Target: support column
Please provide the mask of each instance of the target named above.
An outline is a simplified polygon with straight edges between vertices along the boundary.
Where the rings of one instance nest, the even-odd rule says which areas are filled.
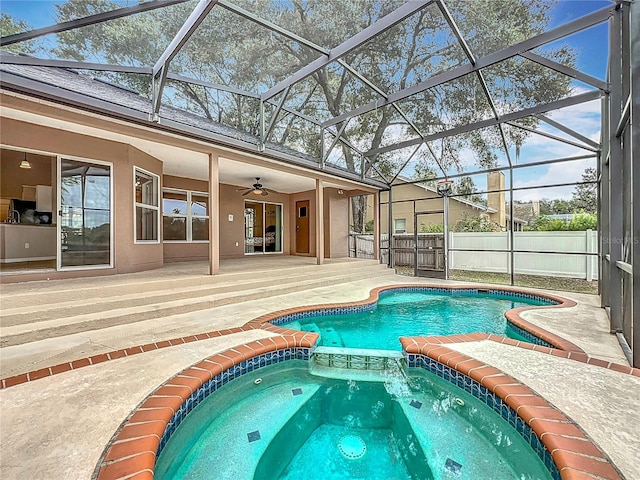
[[[608,168],[610,185],[609,192],[609,234],[608,238],[610,243],[609,282],[610,332],[622,332],[623,328],[622,279],[622,271],[617,267],[617,262],[622,261],[622,244],[624,236],[623,223],[623,187],[624,183],[623,172],[623,162],[622,139],[617,136],[616,128],[622,117],[622,92],[624,84],[622,66],[622,5],[618,5],[615,10],[610,25],[611,56],[609,68],[611,91],[609,95],[609,119],[611,126],[609,133],[609,143],[610,155]]]
[[[209,220],[209,275],[215,275],[219,274],[220,258],[220,218],[219,220],[220,210],[219,206],[220,202],[219,173],[219,160],[217,154],[209,153],[208,177],[209,211],[208,210]]]
[[[625,148],[632,150],[626,154],[626,161],[632,163],[631,193],[632,213],[630,229],[631,236],[630,240],[632,251],[631,255],[633,272],[632,274],[631,313],[633,333],[632,342],[633,349],[632,356],[632,366],[640,369],[640,167],[638,167],[638,158],[640,154],[640,5],[636,2],[625,6],[629,11],[630,43],[622,48],[632,50],[628,52],[631,62],[630,69],[631,73],[629,98],[631,102],[630,115],[627,127],[630,131],[627,138],[631,140]]]
[[[380,191],[374,193],[373,210],[374,230],[373,253],[375,261],[380,259]]]
[[[316,253],[317,265],[322,265],[324,262],[324,190],[323,181],[319,179],[316,179],[316,222],[315,220],[316,232],[315,238],[316,244]]]

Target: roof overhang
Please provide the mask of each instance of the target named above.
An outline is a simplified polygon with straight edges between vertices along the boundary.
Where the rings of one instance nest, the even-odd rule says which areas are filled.
[[[32,123],[49,124],[87,135],[128,143],[163,161],[166,174],[206,180],[207,176],[208,153],[216,153],[221,159],[220,172],[221,182],[242,185],[254,177],[271,178],[272,189],[288,193],[315,189],[315,179],[323,180],[326,186],[371,193],[388,187],[385,183],[328,165],[322,167],[316,162],[265,146],[263,151],[255,144],[163,118],[158,122],[150,121],[148,113],[112,103],[1,70],[2,116]],[[239,168],[237,163],[252,164],[251,170]],[[182,155],[175,155],[177,148],[181,151]],[[180,159],[179,165],[170,159]]]

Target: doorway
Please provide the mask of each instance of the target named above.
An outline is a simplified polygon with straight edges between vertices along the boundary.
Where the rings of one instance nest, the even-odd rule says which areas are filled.
[[[309,254],[309,201],[296,201],[296,253],[301,254]]]
[[[414,276],[437,278],[443,279],[447,278],[447,253],[445,219],[445,214],[444,210],[434,210],[430,211],[416,212],[414,216]]]
[[[59,164],[60,203],[58,228],[59,232],[58,264],[60,269],[75,268],[84,268],[111,267],[113,247],[112,236],[112,164],[84,161],[61,158]]]
[[[245,229],[245,254],[282,253],[282,205],[262,202],[250,201],[245,201],[244,217]]]

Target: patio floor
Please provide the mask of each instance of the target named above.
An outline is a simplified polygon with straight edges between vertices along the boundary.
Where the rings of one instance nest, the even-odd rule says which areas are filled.
[[[120,276],[2,285],[2,347],[0,351],[0,368],[2,379],[106,352],[216,330],[238,327],[264,313],[302,305],[345,302],[366,299],[373,288],[394,283],[428,284],[461,283],[399,276],[374,262],[363,260],[334,260],[317,267],[314,259],[297,257],[252,258],[222,262],[220,276],[207,276],[205,263],[174,264],[155,271]],[[90,478],[103,450],[123,420],[156,387],[182,369],[227,348],[272,335],[269,331],[250,330],[155,350],[41,378],[0,390],[1,417],[0,422],[0,477],[4,479],[53,479]],[[628,479],[640,478],[640,467],[635,450],[640,441],[637,427],[640,408],[640,378],[593,365],[493,342],[483,341],[448,346],[501,369],[534,389],[578,423],[604,450]],[[574,308],[524,313],[524,318],[580,346],[588,355],[616,363],[627,364],[615,337],[609,334],[608,321],[596,297],[584,294],[553,292],[578,302]]]

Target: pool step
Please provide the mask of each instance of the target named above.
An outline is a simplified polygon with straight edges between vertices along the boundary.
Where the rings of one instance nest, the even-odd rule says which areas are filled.
[[[65,301],[63,295],[51,300],[49,304],[24,305],[8,309],[3,300],[3,307],[0,313],[3,335],[0,346],[18,345],[54,337],[96,330],[193,312],[204,311],[217,307],[279,296],[314,288],[350,284],[362,278],[388,278],[393,272],[372,264],[355,265],[347,271],[343,269],[323,269],[324,275],[309,275],[309,271],[290,271],[286,279],[279,276],[256,279],[247,274],[237,281],[189,287],[176,286],[175,282],[154,294],[131,287],[127,294],[122,294],[119,289],[114,289],[112,296],[99,298],[81,300]],[[245,321],[252,319],[248,316]]]
[[[388,382],[394,376],[404,376],[404,358],[402,352],[387,350],[380,350],[322,346],[315,349],[310,365],[310,374],[327,378],[363,381]]]

